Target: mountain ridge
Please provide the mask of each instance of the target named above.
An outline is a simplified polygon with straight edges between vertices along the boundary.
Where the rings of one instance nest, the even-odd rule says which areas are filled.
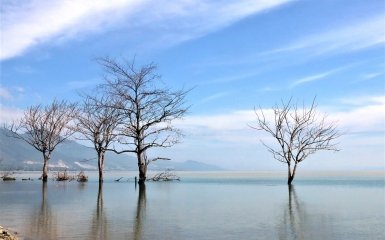
[[[41,170],[43,163],[43,157],[41,153],[20,139],[7,136],[8,129],[0,128],[0,170],[16,170],[37,171]],[[97,170],[97,163],[96,152],[92,147],[88,147],[72,140],[66,140],[53,151],[49,164],[49,169],[52,170],[66,169],[71,170]],[[162,170],[171,169],[181,171],[214,171],[223,169],[217,166],[192,160],[182,162],[172,161],[158,161],[149,165],[148,170]],[[137,165],[136,158],[127,154],[118,154],[111,152],[106,152],[105,163],[105,170],[137,170]]]

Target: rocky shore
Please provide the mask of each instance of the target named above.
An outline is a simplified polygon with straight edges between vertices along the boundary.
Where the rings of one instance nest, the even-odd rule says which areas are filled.
[[[0,227],[0,240],[15,240],[19,239],[15,236],[17,233],[11,233],[10,231],[6,229],[1,226]]]

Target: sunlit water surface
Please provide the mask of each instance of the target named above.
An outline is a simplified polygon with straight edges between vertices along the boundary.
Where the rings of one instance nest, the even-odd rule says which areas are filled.
[[[181,182],[149,182],[143,187],[135,186],[133,178],[135,172],[109,172],[102,187],[98,184],[95,173],[90,173],[90,181],[86,183],[49,181],[45,186],[37,179],[39,173],[24,173],[15,175],[19,180],[12,182],[0,182],[0,224],[17,231],[26,239],[316,239],[385,239],[385,206],[384,177],[381,173],[373,174],[363,173],[347,174],[340,173],[306,174],[297,176],[294,186],[289,189],[285,182],[285,175],[273,173],[245,173],[223,172],[201,173],[178,173],[181,177]],[[33,177],[35,181],[21,181],[21,177]],[[125,177],[118,182],[113,181],[120,177]]]

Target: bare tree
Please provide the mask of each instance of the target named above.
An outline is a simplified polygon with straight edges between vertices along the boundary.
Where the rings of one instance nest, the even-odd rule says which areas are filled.
[[[14,122],[5,128],[11,131],[10,136],[24,140],[27,143],[43,154],[43,171],[42,178],[43,182],[46,182],[48,177],[48,162],[51,157],[51,153],[53,152],[57,145],[63,142],[74,133],[74,129],[69,126],[70,123],[76,114],[77,109],[75,104],[70,104],[65,101],[60,101],[54,100],[51,104],[44,107],[42,105],[30,106],[24,113],[24,115],[18,122]]]
[[[107,73],[106,78],[106,84],[102,86],[110,97],[114,99],[112,107],[117,108],[125,120],[120,127],[120,134],[122,138],[118,139],[120,143],[127,147],[123,150],[119,151],[114,148],[113,151],[117,153],[132,153],[136,154],[139,172],[139,183],[145,183],[148,163],[158,160],[169,160],[168,158],[158,157],[151,159],[147,157],[147,151],[152,148],[163,148],[170,147],[177,143],[182,133],[171,125],[172,121],[184,117],[188,107],[184,107],[187,91],[172,91],[168,89],[158,87],[159,85],[160,76],[156,74],[156,65],[150,64],[137,68],[134,61],[121,63],[115,60],[108,58],[100,58],[99,62]]]
[[[325,150],[338,151],[337,145],[333,142],[340,136],[335,122],[326,122],[326,115],[321,115],[316,112],[315,98],[309,109],[304,106],[300,109],[296,104],[292,104],[291,99],[286,103],[282,102],[281,106],[276,105],[272,110],[274,117],[274,122],[269,122],[266,117],[266,113],[261,109],[256,112],[258,123],[255,129],[265,131],[275,138],[277,146],[273,147],[269,146],[263,142],[263,143],[272,154],[275,159],[283,163],[286,163],[288,167],[288,185],[291,185],[296,173],[297,165],[304,160],[310,155],[320,150]]]
[[[105,157],[105,153],[110,146],[113,141],[117,139],[117,134],[116,130],[119,123],[119,113],[117,109],[109,107],[104,106],[104,102],[109,102],[108,98],[104,96],[98,97],[84,96],[83,104],[80,109],[80,112],[77,118],[78,122],[77,127],[77,131],[82,135],[81,139],[91,141],[95,150],[96,150],[98,159],[99,182],[103,182],[103,174]]]

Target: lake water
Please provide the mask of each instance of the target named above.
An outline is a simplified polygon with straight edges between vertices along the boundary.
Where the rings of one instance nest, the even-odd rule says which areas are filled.
[[[220,172],[204,173],[178,173],[181,178],[181,182],[149,182],[143,187],[135,186],[133,177],[136,172],[115,172],[107,174],[105,183],[99,187],[95,173],[90,173],[90,181],[86,183],[49,181],[46,185],[37,180],[31,181],[0,182],[0,224],[18,232],[26,239],[255,239],[385,239],[385,183],[383,173],[357,173],[351,174],[341,173],[303,174],[297,176],[291,189],[286,185],[285,173]],[[23,176],[37,178],[38,173],[22,173]],[[112,181],[120,177],[125,177],[119,182]],[[15,175],[20,179],[22,175]]]

